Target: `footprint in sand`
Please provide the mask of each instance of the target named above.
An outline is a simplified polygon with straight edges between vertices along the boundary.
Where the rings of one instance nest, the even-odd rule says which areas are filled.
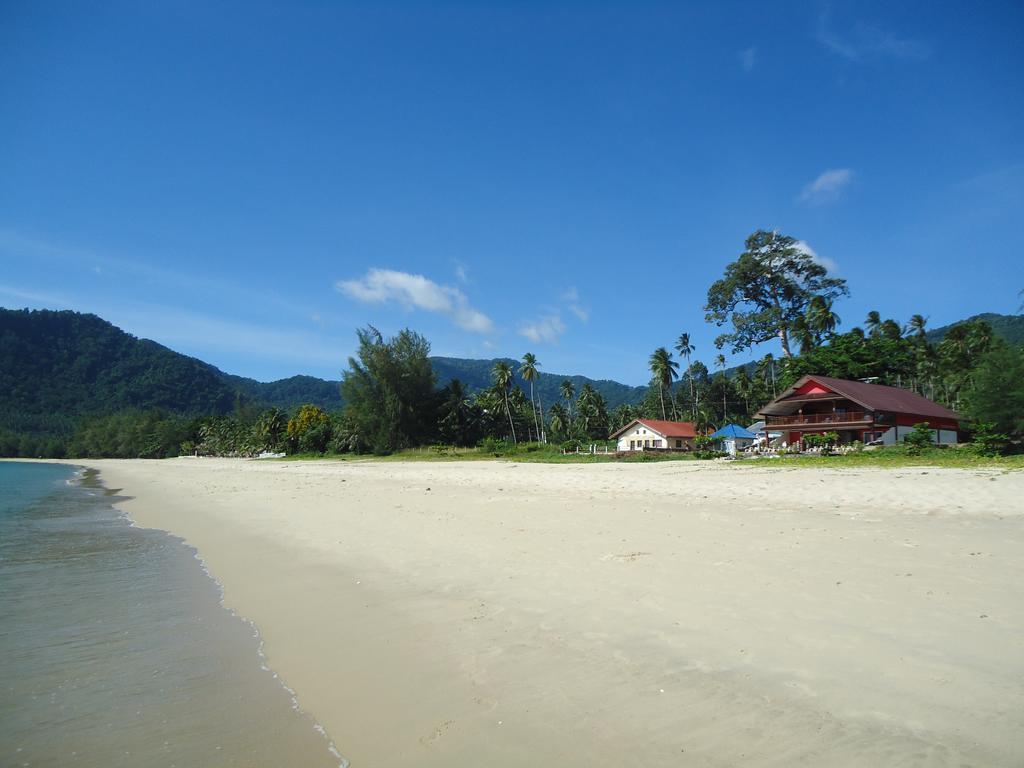
[[[446,720],[435,728],[431,734],[420,738],[419,742],[425,746],[429,746],[438,740],[455,725],[455,720]]]

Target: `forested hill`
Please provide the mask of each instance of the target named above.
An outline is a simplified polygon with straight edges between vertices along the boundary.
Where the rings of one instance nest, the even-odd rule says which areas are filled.
[[[119,412],[126,409],[158,409],[181,415],[218,415],[232,412],[238,405],[276,406],[286,410],[309,401],[331,410],[342,407],[338,384],[303,375],[268,383],[226,374],[203,361],[175,352],[155,342],[134,337],[95,315],[64,311],[0,309],[0,429],[21,434],[68,435],[81,416]]]
[[[96,316],[68,311],[0,310],[0,429],[29,434],[68,434],[80,416],[134,408],[145,409],[158,408],[181,414],[227,413],[234,407],[235,391],[215,368],[150,341],[135,338]]]
[[[534,383],[534,388],[545,408],[562,398],[560,391],[561,382],[566,379],[571,380],[577,395],[584,384],[588,384],[603,396],[609,410],[613,410],[621,404],[638,404],[647,392],[647,387],[634,387],[610,380],[595,380],[583,376],[540,372],[539,377]],[[529,383],[522,380],[518,372],[520,362],[509,358],[481,359],[469,359],[442,357],[432,357],[431,361],[440,386],[456,378],[460,380],[469,392],[474,392],[492,386],[491,370],[498,361],[505,361],[516,374],[515,381],[528,395]]]
[[[95,315],[66,311],[0,309],[0,429],[19,434],[68,436],[83,416],[113,413],[128,409],[158,409],[181,415],[218,415],[230,413],[238,406],[277,407],[290,412],[303,403],[311,403],[333,412],[342,408],[339,382],[301,375],[267,383],[224,373],[212,365],[174,351],[153,341],[136,338]],[[572,380],[577,393],[586,382],[604,395],[610,409],[624,402],[638,403],[647,388],[636,388],[611,381],[596,381],[580,376],[563,376],[544,373],[535,385],[545,404],[560,399],[559,387],[564,377]],[[434,357],[433,362],[440,386],[459,377],[471,392],[488,387],[495,360],[468,360]],[[509,359],[515,371],[519,364]]]
[[[955,326],[975,321],[985,321],[992,329],[993,335],[1014,346],[1024,346],[1024,315],[1004,315],[993,313],[983,313],[949,325],[940,327],[926,332],[926,337],[930,344],[937,344],[942,341],[950,330]]]

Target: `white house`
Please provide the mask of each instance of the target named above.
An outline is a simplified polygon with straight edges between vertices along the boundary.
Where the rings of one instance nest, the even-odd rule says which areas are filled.
[[[646,448],[668,450],[690,450],[694,448],[694,439],[697,435],[694,423],[644,419],[635,419],[611,435],[610,438],[617,440],[617,451],[641,451]]]

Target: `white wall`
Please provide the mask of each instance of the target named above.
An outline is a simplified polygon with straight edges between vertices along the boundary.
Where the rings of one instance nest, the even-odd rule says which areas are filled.
[[[632,428],[618,438],[617,445],[617,451],[642,450],[644,446],[644,440],[648,441],[648,447],[659,447],[664,448],[668,447],[663,437],[641,424],[637,424]],[[630,441],[639,441],[639,445],[634,444],[634,448],[630,448]]]

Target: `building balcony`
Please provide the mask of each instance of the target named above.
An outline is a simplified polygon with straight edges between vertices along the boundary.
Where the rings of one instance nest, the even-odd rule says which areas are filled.
[[[863,424],[873,422],[873,414],[861,411],[848,411],[846,412],[838,412],[780,415],[775,416],[771,415],[766,416],[766,427],[788,427],[840,425]]]

